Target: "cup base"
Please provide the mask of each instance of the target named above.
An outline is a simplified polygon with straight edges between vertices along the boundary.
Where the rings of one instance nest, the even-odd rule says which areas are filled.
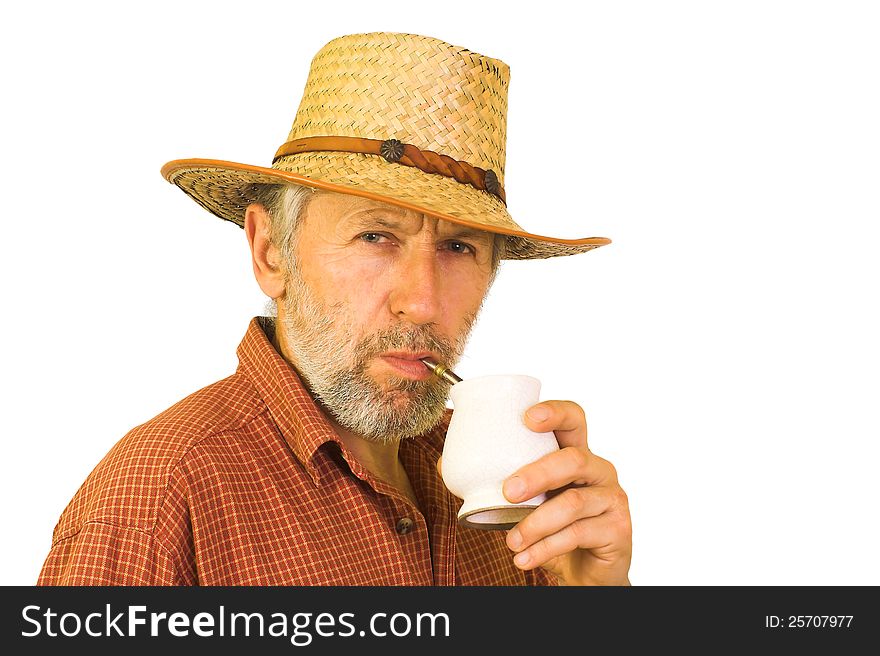
[[[458,519],[461,526],[485,530],[506,530],[513,527],[547,499],[544,493],[518,503],[510,503],[499,490],[484,490],[472,494],[464,501],[458,512]]]
[[[536,508],[538,504],[533,505],[512,505],[488,507],[475,509],[458,517],[459,524],[465,527],[486,530],[508,530],[512,528]]]

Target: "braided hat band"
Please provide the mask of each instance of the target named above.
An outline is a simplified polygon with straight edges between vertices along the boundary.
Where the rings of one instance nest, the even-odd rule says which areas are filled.
[[[345,35],[326,44],[313,59],[303,96],[286,142],[276,153],[270,168],[212,159],[171,160],[162,169],[162,175],[215,215],[242,226],[246,207],[255,200],[254,185],[288,182],[363,197],[414,210],[445,220],[508,236],[506,259],[544,258],[585,252],[611,242],[601,237],[570,239],[543,236],[524,230],[509,216],[504,179],[508,69],[505,63],[423,35],[388,33]]]
[[[358,153],[380,155],[387,161],[415,167],[427,173],[435,173],[454,178],[459,182],[471,184],[474,188],[487,191],[497,196],[506,204],[506,196],[494,171],[482,169],[427,150],[423,151],[411,144],[404,144],[395,138],[383,141],[353,137],[330,136],[332,137],[310,137],[288,142],[281,146],[276,153],[273,163],[283,156],[295,153],[319,151],[353,152]]]

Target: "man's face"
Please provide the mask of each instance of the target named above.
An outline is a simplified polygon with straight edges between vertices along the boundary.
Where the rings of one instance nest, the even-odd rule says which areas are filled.
[[[389,442],[424,433],[441,419],[449,386],[432,375],[418,359],[429,355],[452,366],[458,360],[492,278],[492,235],[371,200],[321,191],[310,198],[299,232],[295,257],[284,297],[279,300],[278,344],[303,377],[312,393],[339,425],[375,442]]]

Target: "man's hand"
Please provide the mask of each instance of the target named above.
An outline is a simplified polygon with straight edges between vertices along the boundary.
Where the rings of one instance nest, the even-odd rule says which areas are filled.
[[[585,414],[581,407],[571,401],[544,401],[530,408],[525,415],[526,426],[536,432],[554,432],[560,446],[559,450],[521,468],[505,481],[503,492],[510,502],[520,502],[547,491],[548,499],[508,532],[506,540],[509,548],[516,552],[514,563],[525,571],[540,566],[554,574],[566,585],[629,585],[628,574],[631,560],[632,532],[627,496],[618,483],[616,470],[611,463],[591,453],[588,447]]]

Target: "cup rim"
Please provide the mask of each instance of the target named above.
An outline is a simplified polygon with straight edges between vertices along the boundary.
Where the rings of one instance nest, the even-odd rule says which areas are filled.
[[[532,376],[524,374],[491,374],[467,378],[466,378],[451,387],[457,387],[465,383],[486,381],[492,379],[521,380],[526,380],[531,382],[540,384],[540,380]]]

